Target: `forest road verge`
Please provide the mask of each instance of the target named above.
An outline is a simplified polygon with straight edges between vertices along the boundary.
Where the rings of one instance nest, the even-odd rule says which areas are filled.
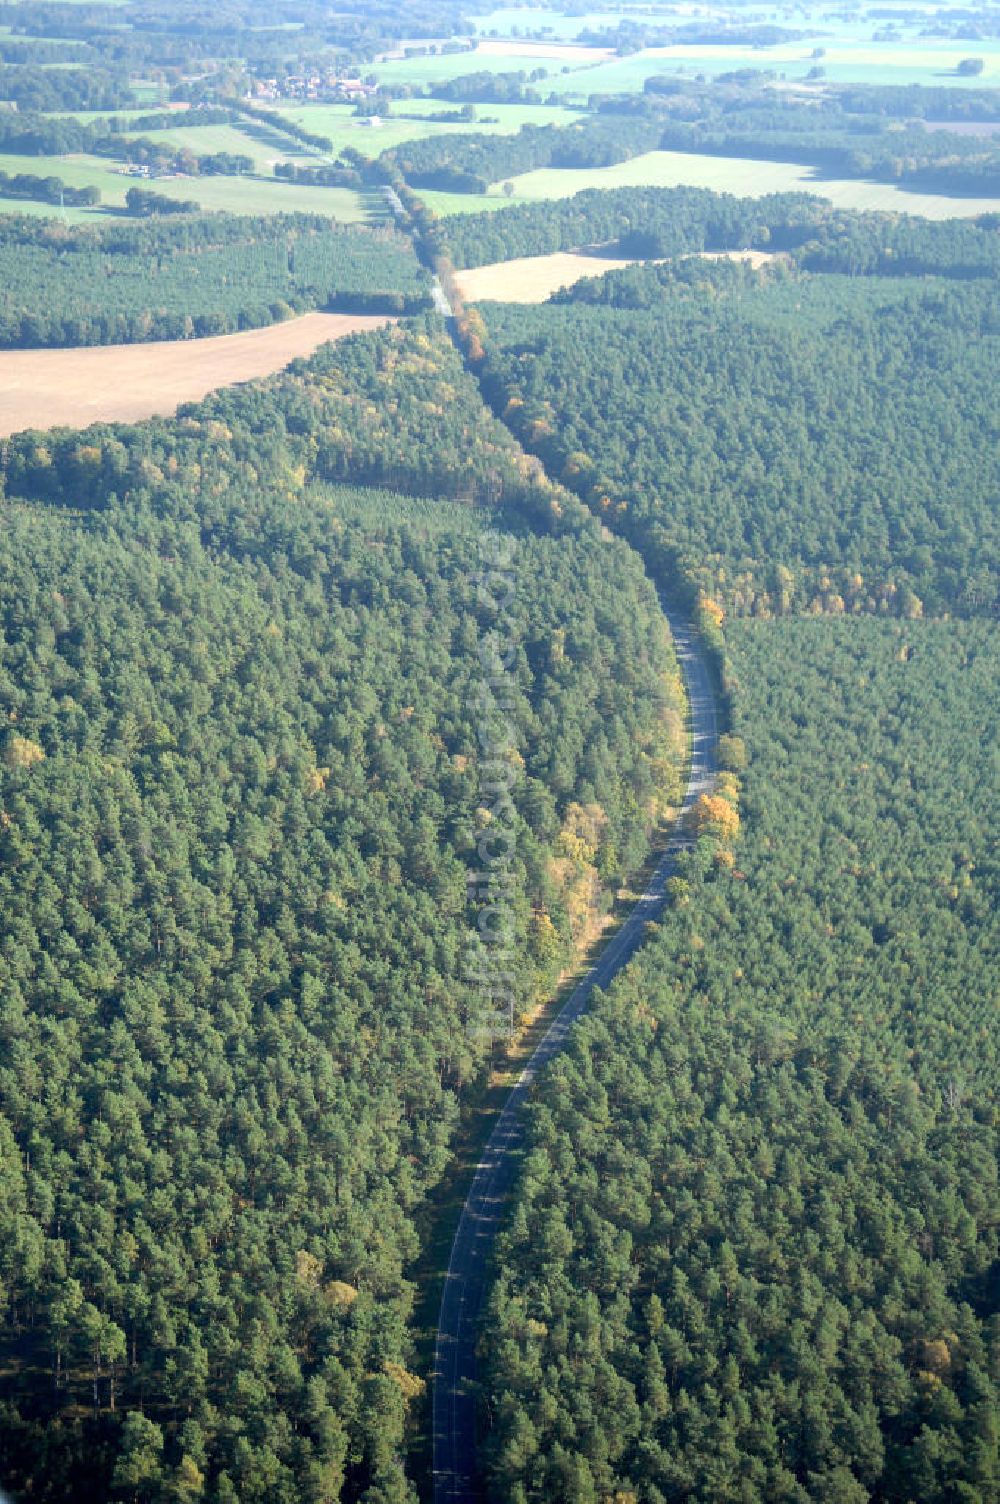
[[[516,1172],[524,1130],[524,1110],[529,1091],[538,1074],[566,1042],[573,1025],[587,1011],[594,988],[606,988],[643,942],[645,925],[663,909],[667,881],[686,842],[687,814],[696,799],[710,788],[716,769],[718,718],[709,666],[690,625],[667,612],[689,699],[690,770],[682,807],[674,833],[640,899],[551,1023],[508,1096],[482,1154],[456,1230],[442,1296],[432,1380],[433,1430],[433,1504],[475,1504],[484,1497],[476,1465],[476,1350],[479,1318],[489,1283],[492,1248]]]

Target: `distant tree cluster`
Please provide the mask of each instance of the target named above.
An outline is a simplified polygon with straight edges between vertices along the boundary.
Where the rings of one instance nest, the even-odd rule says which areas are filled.
[[[69,185],[56,175],[41,176],[28,173],[9,174],[0,170],[0,192],[4,197],[26,199],[58,205],[91,207],[100,203],[100,190],[93,186],[75,187]]]
[[[107,111],[130,107],[137,102],[125,77],[99,66],[69,67],[48,67],[31,63],[0,63],[0,99],[14,103],[21,110],[43,112],[74,110],[96,110]]]
[[[200,206],[196,200],[179,199],[150,189],[133,186],[126,191],[125,201],[128,211],[138,217],[149,217],[155,215],[186,215],[199,212]]]
[[[91,121],[57,115],[44,115],[28,111],[0,112],[0,147],[4,152],[21,155],[58,155],[68,153],[85,153],[135,161],[172,161],[180,156],[176,148],[155,142],[143,133],[173,129],[180,123],[186,128],[232,123],[236,117],[231,109],[194,106],[180,117],[167,111],[133,117],[105,115]],[[190,152],[188,158],[192,164],[197,160]]]
[[[344,187],[356,189],[362,186],[364,180],[357,167],[343,162],[326,165],[317,165],[286,161],[274,163],[274,177],[303,186]]]

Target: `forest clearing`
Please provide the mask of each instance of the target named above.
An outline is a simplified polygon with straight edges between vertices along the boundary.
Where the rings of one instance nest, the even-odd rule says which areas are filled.
[[[130,421],[173,414],[181,403],[199,400],[217,388],[274,374],[295,358],[309,356],[322,344],[356,332],[376,329],[391,321],[386,315],[346,315],[312,312],[294,320],[264,328],[220,337],[119,346],[4,351],[0,356],[0,437],[30,428],[81,427],[99,421]]]

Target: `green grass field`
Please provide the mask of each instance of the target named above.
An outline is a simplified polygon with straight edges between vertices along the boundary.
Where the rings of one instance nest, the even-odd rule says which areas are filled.
[[[580,117],[580,111],[561,106],[483,103],[475,105],[479,119],[472,123],[472,128],[494,134],[513,134],[525,124],[541,125],[567,123]],[[461,109],[461,104],[430,98],[413,98],[399,102],[395,107],[402,112],[429,115],[442,110]],[[464,125],[445,125],[438,128],[449,130],[469,129]]]
[[[300,186],[257,177],[204,177],[170,180],[157,180],[151,185],[155,191],[174,198],[195,199],[205,210],[222,210],[239,214],[268,214],[299,212],[322,214],[346,223],[385,219],[386,212],[383,202],[377,194],[344,188]]]
[[[352,105],[319,105],[283,106],[279,112],[289,119],[332,140],[335,153],[350,147],[373,157],[404,142],[435,136],[459,134],[471,131],[492,134],[514,134],[524,125],[568,124],[579,118],[579,112],[562,107],[482,104],[476,106],[478,119],[468,123],[442,123],[429,120],[410,120],[386,118],[378,128],[362,127]],[[394,107],[397,113],[425,116],[447,110],[458,110],[460,105],[433,99],[412,99],[398,102]]]
[[[604,169],[542,169],[513,178],[514,196],[507,199],[498,183],[484,196],[425,192],[421,197],[441,215],[478,212],[513,204],[569,196],[584,189],[635,186],[671,187],[683,184],[751,197],[782,191],[809,191],[829,199],[842,208],[897,211],[940,219],[1000,211],[1000,198],[967,198],[905,192],[894,185],[850,180],[828,180],[817,175],[812,168],[790,164],[674,152],[652,152]]]
[[[22,33],[17,36],[18,45],[29,49],[33,46],[44,46],[51,42],[58,42],[61,46],[72,47],[83,47],[86,43],[80,38],[53,35],[44,37],[28,35]],[[43,64],[39,66],[54,66],[65,67],[67,63]],[[12,28],[5,28],[7,34],[12,34]],[[83,3],[83,0],[77,0],[77,3]],[[122,0],[123,4],[127,0]]]
[[[146,106],[112,111],[68,111],[60,110],[49,113],[61,119],[75,120],[83,124],[100,123],[106,125],[112,120],[129,122],[166,108],[165,106],[158,106],[154,111]],[[176,111],[178,124],[183,123],[184,111]]]
[[[0,215],[26,215],[32,217],[57,218],[71,224],[83,223],[100,224],[102,219],[102,210],[71,207],[62,210],[49,204],[33,200],[15,199],[0,195]]]
[[[119,175],[106,159],[82,155],[61,157],[30,157],[0,154],[0,170],[11,174],[27,172],[39,176],[56,176],[72,187],[95,186],[101,190],[103,209],[123,209],[128,188],[137,185],[171,198],[195,200],[203,209],[246,214],[273,214],[285,212],[304,212],[324,214],[343,222],[359,222],[385,218],[385,211],[381,198],[372,192],[359,193],[350,189],[300,186],[260,177],[194,177],[157,179],[147,182]],[[3,212],[24,212],[60,216],[60,207],[30,201],[6,199],[0,203]],[[75,219],[100,217],[100,210],[77,212],[67,210],[67,216]]]
[[[574,102],[585,102],[590,93],[640,92],[647,78],[663,73],[714,74],[746,67],[771,71],[790,79],[802,79],[814,64],[811,41],[756,50],[748,47],[674,45],[560,74],[545,81],[544,88]],[[893,84],[995,85],[1000,79],[1000,41],[909,43],[903,46],[859,42],[829,45],[820,63],[828,81]],[[958,62],[971,54],[984,57],[985,69],[980,78],[960,78],[954,73]]]
[[[532,58],[516,53],[482,53],[477,51],[395,60],[373,64],[365,68],[365,74],[371,73],[384,83],[406,83],[417,86],[458,77],[468,73],[489,71],[499,73],[530,72],[538,68],[547,68],[548,76],[537,85],[543,93],[548,92],[553,79],[558,77],[563,67],[577,67],[576,59],[570,65],[550,58]]]
[[[439,216],[447,216],[497,210],[534,201],[528,196],[504,197],[495,186],[487,195],[463,194],[425,190],[420,191],[420,199]],[[560,197],[564,195],[557,193],[552,197]]]
[[[129,181],[113,171],[113,165],[108,159],[79,154],[64,156],[29,156],[0,153],[0,170],[11,175],[24,173],[40,177],[53,176],[61,178],[63,182],[72,187],[96,186],[101,190],[102,201],[113,204],[123,204]]]
[[[224,152],[247,155],[254,160],[255,170],[267,176],[271,175],[274,162],[280,160],[316,161],[315,156],[296,149],[291,140],[287,140],[288,151],[283,150],[282,138],[267,131],[254,132],[227,125],[185,127],[181,122],[167,129],[141,132],[141,138],[180,149],[186,149],[199,156]]]

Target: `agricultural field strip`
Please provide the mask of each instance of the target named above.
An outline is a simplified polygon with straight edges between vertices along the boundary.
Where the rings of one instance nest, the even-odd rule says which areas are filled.
[[[131,421],[172,414],[181,403],[199,400],[217,388],[274,374],[295,358],[311,355],[321,344],[360,331],[372,330],[392,321],[387,316],[358,316],[312,312],[297,319],[253,331],[207,339],[71,349],[0,351],[0,437],[30,428],[83,427],[98,421]]]
[[[523,257],[463,270],[456,274],[457,285],[464,298],[471,302],[488,300],[521,303],[542,303],[553,293],[586,277],[595,277],[622,267],[635,264],[643,258],[602,256],[598,249],[582,249],[530,257]],[[755,269],[774,259],[774,253],[755,251],[696,252],[705,259],[729,259],[749,262]],[[655,258],[653,264],[659,264],[667,258]]]
[[[668,187],[687,185],[754,197],[781,192],[804,191],[832,201],[838,208],[903,212],[931,219],[968,218],[1000,210],[999,197],[958,197],[905,191],[891,184],[860,180],[825,179],[809,166],[684,152],[653,151],[605,168],[583,169],[542,168],[510,179],[513,193],[505,196],[500,183],[492,185],[486,195],[464,195],[426,191],[421,195],[437,213],[477,212],[507,205],[570,196],[585,189],[629,187]]]

